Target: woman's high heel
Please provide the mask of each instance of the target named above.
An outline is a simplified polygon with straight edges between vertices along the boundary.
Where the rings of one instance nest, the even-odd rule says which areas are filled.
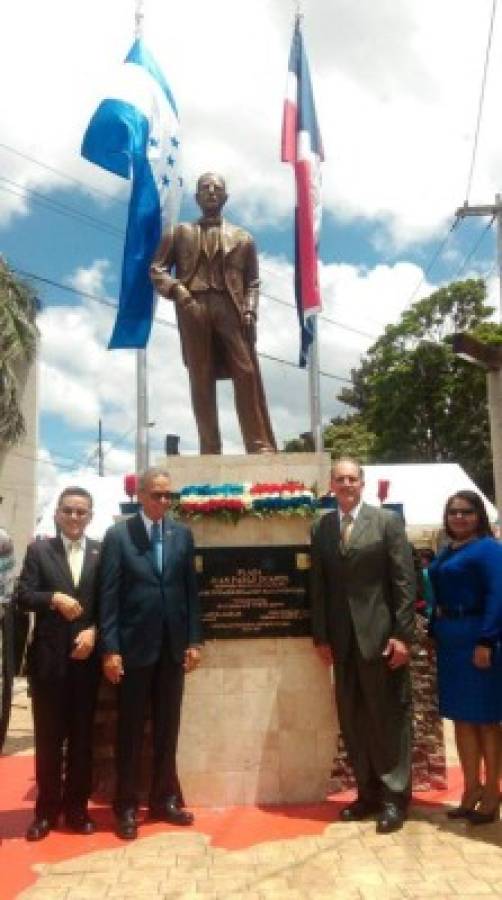
[[[482,796],[482,789],[480,786],[479,790],[472,795],[472,805],[463,805],[463,802],[457,807],[447,811],[447,817],[451,819],[469,819],[474,811],[475,813],[475,808],[480,801]]]
[[[500,816],[500,802],[498,802],[494,809],[488,812],[484,812],[473,809],[467,818],[470,824],[475,825],[484,825],[493,823],[499,820]]]

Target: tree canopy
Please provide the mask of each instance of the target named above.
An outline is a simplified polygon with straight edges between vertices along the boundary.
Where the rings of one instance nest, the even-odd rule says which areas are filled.
[[[371,458],[380,462],[459,462],[484,491],[493,496],[493,487],[485,372],[456,356],[452,350],[452,335],[459,331],[467,331],[484,340],[502,343],[502,327],[489,321],[493,311],[486,301],[486,289],[483,281],[471,279],[444,287],[406,310],[397,324],[388,325],[383,334],[368,351],[360,366],[351,373],[352,386],[341,390],[338,399],[356,410],[356,418],[374,438],[371,448]]]
[[[20,368],[23,362],[27,363],[32,359],[36,349],[37,331],[35,321],[37,302],[34,294],[30,287],[16,277],[0,256],[0,443],[11,444],[19,440],[24,432],[24,422],[20,407],[18,387]]]

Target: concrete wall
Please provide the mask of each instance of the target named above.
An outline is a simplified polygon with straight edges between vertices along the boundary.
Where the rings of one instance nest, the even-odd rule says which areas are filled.
[[[36,462],[38,437],[37,386],[37,365],[35,360],[29,367],[23,366],[19,371],[19,392],[21,399],[21,406],[25,420],[26,432],[24,439],[13,447],[0,446],[0,495],[3,499],[0,505],[0,525],[8,530],[14,543],[16,562],[16,571],[18,571],[28,542],[33,536],[35,524],[36,496]]]

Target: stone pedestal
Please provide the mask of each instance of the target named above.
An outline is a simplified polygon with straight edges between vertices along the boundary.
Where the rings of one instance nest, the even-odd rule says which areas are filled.
[[[187,804],[219,806],[238,804],[316,802],[327,796],[331,764],[336,744],[335,717],[329,671],[317,657],[310,638],[219,640],[206,643],[202,667],[186,679],[177,767]]]
[[[237,804],[316,802],[326,797],[337,736],[330,672],[317,657],[310,638],[208,640],[204,648],[201,667],[186,677],[178,757],[180,779],[186,805],[221,806]],[[307,488],[315,485],[321,494],[328,490],[330,465],[329,454],[280,454],[248,456],[167,457],[156,462],[169,470],[174,491],[193,483],[304,481]],[[234,524],[214,519],[189,520],[197,547],[235,547],[309,544],[310,518],[273,516],[261,519],[246,517]],[[103,685],[97,718],[96,777],[98,793],[109,796],[113,789],[113,719],[114,689]],[[144,786],[148,791],[149,747],[148,735],[145,741]]]

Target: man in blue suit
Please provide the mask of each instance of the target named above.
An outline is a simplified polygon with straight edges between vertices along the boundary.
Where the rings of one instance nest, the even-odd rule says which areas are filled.
[[[114,808],[117,819],[116,834],[123,839],[134,839],[137,835],[136,811],[137,807],[142,743],[146,710],[151,704],[153,756],[149,804],[151,818],[178,825],[190,825],[194,816],[184,808],[176,768],[176,752],[185,672],[193,670],[199,663],[202,636],[195,570],[193,536],[187,527],[166,517],[170,501],[170,477],[163,469],[151,468],[140,478],[138,493],[141,509],[137,515],[110,527],[103,542],[100,582],[100,636],[105,677],[113,684],[118,685],[118,714],[116,760],[117,785]]]

